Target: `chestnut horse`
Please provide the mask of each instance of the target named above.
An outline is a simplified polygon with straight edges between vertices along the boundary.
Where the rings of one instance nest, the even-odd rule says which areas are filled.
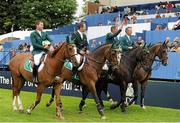
[[[160,43],[156,44],[149,49],[149,53],[150,52],[147,56],[146,59],[145,59],[137,65],[134,71],[134,76],[133,74],[134,78],[133,84],[134,94],[134,99],[129,103],[130,105],[137,100],[138,96],[138,82],[141,86],[141,93],[140,106],[145,109],[144,100],[145,93],[145,89],[147,85],[147,82],[151,75],[152,67],[154,60],[155,62],[155,57],[157,56],[160,60],[161,63],[162,61],[162,65],[166,66],[168,63],[168,58],[167,53],[168,49],[167,44],[169,42],[163,42],[165,43]]]
[[[103,108],[101,106],[98,96],[97,97],[96,87],[95,87],[99,77],[100,77],[103,65],[104,65],[106,60],[110,62],[115,68],[117,64],[118,65],[120,57],[120,52],[116,51],[112,49],[111,48],[111,44],[107,44],[99,47],[87,56],[86,55],[87,60],[84,65],[82,69],[82,70],[79,71],[78,74],[79,75],[81,84],[82,84],[91,92],[96,104],[97,108],[98,111],[101,117],[101,119],[105,119]],[[60,78],[60,80],[63,84],[64,80],[72,80],[72,75],[73,75],[72,71],[68,70],[67,68],[63,67]],[[51,105],[52,104],[54,92],[52,92],[52,96],[47,106]]]
[[[63,68],[64,60],[69,59],[73,60],[75,65],[77,65],[77,49],[75,46],[70,45],[65,42],[61,43],[58,48],[51,53],[50,52],[48,53],[44,62],[44,66],[40,72],[38,74],[38,82],[39,80],[37,87],[37,94],[35,102],[28,108],[27,113],[30,114],[31,114],[32,111],[40,102],[42,94],[46,86],[47,87],[53,85],[55,86],[56,102],[56,113],[58,117],[59,115],[59,110],[60,104],[59,99],[60,99],[59,95],[60,89],[60,84],[56,83],[56,79],[60,78],[56,76],[60,74],[62,66]],[[31,58],[33,56],[29,53],[22,53],[17,55],[11,59],[9,64],[9,68],[12,74],[12,78],[13,102],[12,107],[13,105],[13,110],[17,110],[16,102],[17,102],[19,110],[21,113],[24,109],[23,108],[22,102],[19,95],[20,95],[21,88],[22,88],[26,80],[27,81],[31,81],[32,83],[32,73],[24,69],[25,62],[26,60]]]

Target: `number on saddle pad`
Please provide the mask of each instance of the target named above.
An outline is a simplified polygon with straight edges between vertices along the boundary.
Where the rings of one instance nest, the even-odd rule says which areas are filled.
[[[31,66],[32,61],[28,59],[25,61],[24,68],[25,70],[30,72],[34,71],[33,70]]]
[[[68,60],[66,60],[64,64],[64,67],[71,71],[73,70],[73,66],[72,62],[71,62]]]

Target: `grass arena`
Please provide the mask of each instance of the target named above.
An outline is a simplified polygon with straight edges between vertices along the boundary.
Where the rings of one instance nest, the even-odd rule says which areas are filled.
[[[64,108],[64,119],[58,119],[55,115],[55,103],[50,107],[47,108],[45,105],[50,95],[46,94],[43,94],[41,103],[39,105],[34,111],[31,115],[26,114],[26,112],[21,113],[17,111],[13,111],[12,108],[12,91],[8,89],[0,89],[0,122],[53,122],[57,122],[61,121],[66,122],[133,122],[179,122],[180,120],[180,110],[173,109],[167,108],[163,108],[147,106],[147,109],[143,109],[138,105],[129,106],[126,113],[122,113],[119,108],[112,110],[109,109],[109,102],[105,102],[105,112],[106,120],[102,120],[99,118],[97,110],[96,111],[94,100],[90,99],[89,98],[86,102],[86,106],[87,105],[82,113],[79,113],[78,107],[79,101],[80,103],[80,98],[67,96],[62,96],[62,100]],[[27,109],[29,105],[33,101],[36,94],[36,93],[22,91],[21,94],[22,99],[23,103],[25,109]]]

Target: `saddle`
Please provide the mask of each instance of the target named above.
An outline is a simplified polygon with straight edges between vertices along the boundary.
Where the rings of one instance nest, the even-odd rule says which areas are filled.
[[[34,60],[33,56],[31,56],[27,59],[26,60],[24,65],[24,69],[27,71],[32,72],[33,70],[34,64]],[[44,62],[46,58],[47,55],[44,53],[41,58],[40,60],[40,64],[38,66],[38,71],[39,71],[43,68],[44,64]]]

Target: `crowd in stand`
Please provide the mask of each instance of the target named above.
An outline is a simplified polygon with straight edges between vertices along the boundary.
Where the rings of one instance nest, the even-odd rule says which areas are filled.
[[[30,51],[30,47],[31,45],[27,43],[22,43],[24,44],[20,44],[18,47],[18,50],[24,52],[29,52]]]
[[[172,9],[177,7],[175,6],[176,5],[172,3],[168,1],[164,2],[160,2],[155,5],[154,8],[156,11],[157,14],[161,9],[166,9],[167,14],[168,13],[172,12]],[[134,14],[141,15],[145,15],[149,14],[148,11],[144,10],[140,11],[134,11],[137,10],[133,8],[135,7],[126,6],[125,8],[124,6],[124,12],[123,10],[124,14],[132,15]],[[100,12],[102,14],[108,13],[112,13],[119,12],[119,10],[117,6],[112,7],[108,6],[104,6]]]

